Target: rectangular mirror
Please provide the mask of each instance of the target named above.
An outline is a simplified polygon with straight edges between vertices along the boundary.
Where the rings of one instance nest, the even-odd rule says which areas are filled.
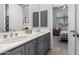
[[[46,27],[49,25],[47,24],[48,18],[48,12],[46,8],[43,10],[41,10],[41,6],[43,5],[37,4],[39,5],[34,5],[30,4],[32,5],[26,4],[0,4],[0,12],[1,10],[0,15],[1,15],[0,18],[0,32],[8,32],[12,30],[13,32],[13,30],[18,31],[22,31],[27,27],[32,26],[30,27],[37,28],[35,27],[39,28],[42,27]]]
[[[25,4],[6,4],[5,7],[5,31],[8,32],[11,30],[20,31],[25,30],[23,29],[29,25],[29,5]]]

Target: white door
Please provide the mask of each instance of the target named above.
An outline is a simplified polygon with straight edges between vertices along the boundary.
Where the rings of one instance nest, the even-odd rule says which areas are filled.
[[[68,22],[69,26],[68,25],[69,32],[69,36],[68,34],[69,38],[68,43],[69,41],[68,46],[69,55],[70,54],[74,54],[79,55],[79,4],[75,4],[77,5],[70,5],[68,6],[69,8],[68,12],[69,11],[68,13],[69,19],[68,18],[69,22],[68,20],[69,24]],[[73,33],[74,30],[76,32]],[[72,35],[75,34],[75,36]],[[73,32],[71,32],[71,31],[72,31]]]
[[[79,54],[79,4],[77,5],[76,6],[76,28],[77,34],[75,42],[76,42],[75,45],[75,51],[78,56]]]
[[[73,54],[71,55],[75,54],[75,37],[73,35],[76,30],[75,25],[76,27],[75,22],[75,18],[76,20],[75,15],[75,5],[73,4],[69,4],[68,7],[68,52],[70,55]]]

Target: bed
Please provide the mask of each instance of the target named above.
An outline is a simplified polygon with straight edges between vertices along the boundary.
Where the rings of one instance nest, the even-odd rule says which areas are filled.
[[[60,39],[63,40],[68,40],[68,31],[61,31],[59,37],[60,35]]]

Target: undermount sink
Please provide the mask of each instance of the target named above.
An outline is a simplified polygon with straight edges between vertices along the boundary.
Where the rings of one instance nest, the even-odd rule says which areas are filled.
[[[27,36],[20,36],[18,37],[6,39],[3,39],[0,43],[1,44],[6,44],[18,42],[23,40],[27,39]]]
[[[30,34],[18,34],[18,35],[13,37],[9,37],[5,39],[2,39],[2,41],[0,41],[0,44],[6,44],[18,42],[29,38],[30,37],[38,35],[38,33],[45,33],[41,31],[39,32],[33,32]]]

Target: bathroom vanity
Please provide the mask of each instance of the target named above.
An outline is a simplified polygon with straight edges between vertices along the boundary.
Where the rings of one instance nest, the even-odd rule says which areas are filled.
[[[47,19],[48,15],[48,11],[47,7],[45,10],[40,10],[40,13],[38,9],[38,13],[37,11],[32,11],[31,13],[32,8],[29,7],[34,7],[29,4],[4,4],[2,5],[1,6],[1,13],[2,11],[1,15],[4,16],[0,18],[2,19],[0,24],[3,26],[0,26],[0,55],[40,55],[47,54],[47,52],[50,46],[50,32],[48,30],[50,29],[48,23],[49,23],[48,21],[48,17]],[[33,14],[33,19],[31,19],[30,13],[31,14]],[[39,13],[40,15],[42,17],[39,17]],[[32,23],[30,20],[33,20]],[[29,30],[27,30],[27,29],[28,26],[28,29],[31,29]],[[26,32],[25,34],[24,31],[26,31]],[[39,21],[40,19],[40,23]],[[26,30],[25,29],[26,27]]]
[[[25,36],[24,37],[18,37],[18,38],[14,39],[15,41],[14,42],[11,42],[9,41],[9,42],[6,41],[6,42],[0,42],[0,55],[44,55],[47,54],[48,49],[50,48],[50,32],[48,31],[47,32],[40,32],[39,33],[38,32],[34,34],[27,34],[26,37]],[[11,40],[13,40],[12,38]],[[17,39],[18,41],[16,41]],[[19,40],[18,39],[19,39]],[[6,43],[7,42],[7,43]]]

